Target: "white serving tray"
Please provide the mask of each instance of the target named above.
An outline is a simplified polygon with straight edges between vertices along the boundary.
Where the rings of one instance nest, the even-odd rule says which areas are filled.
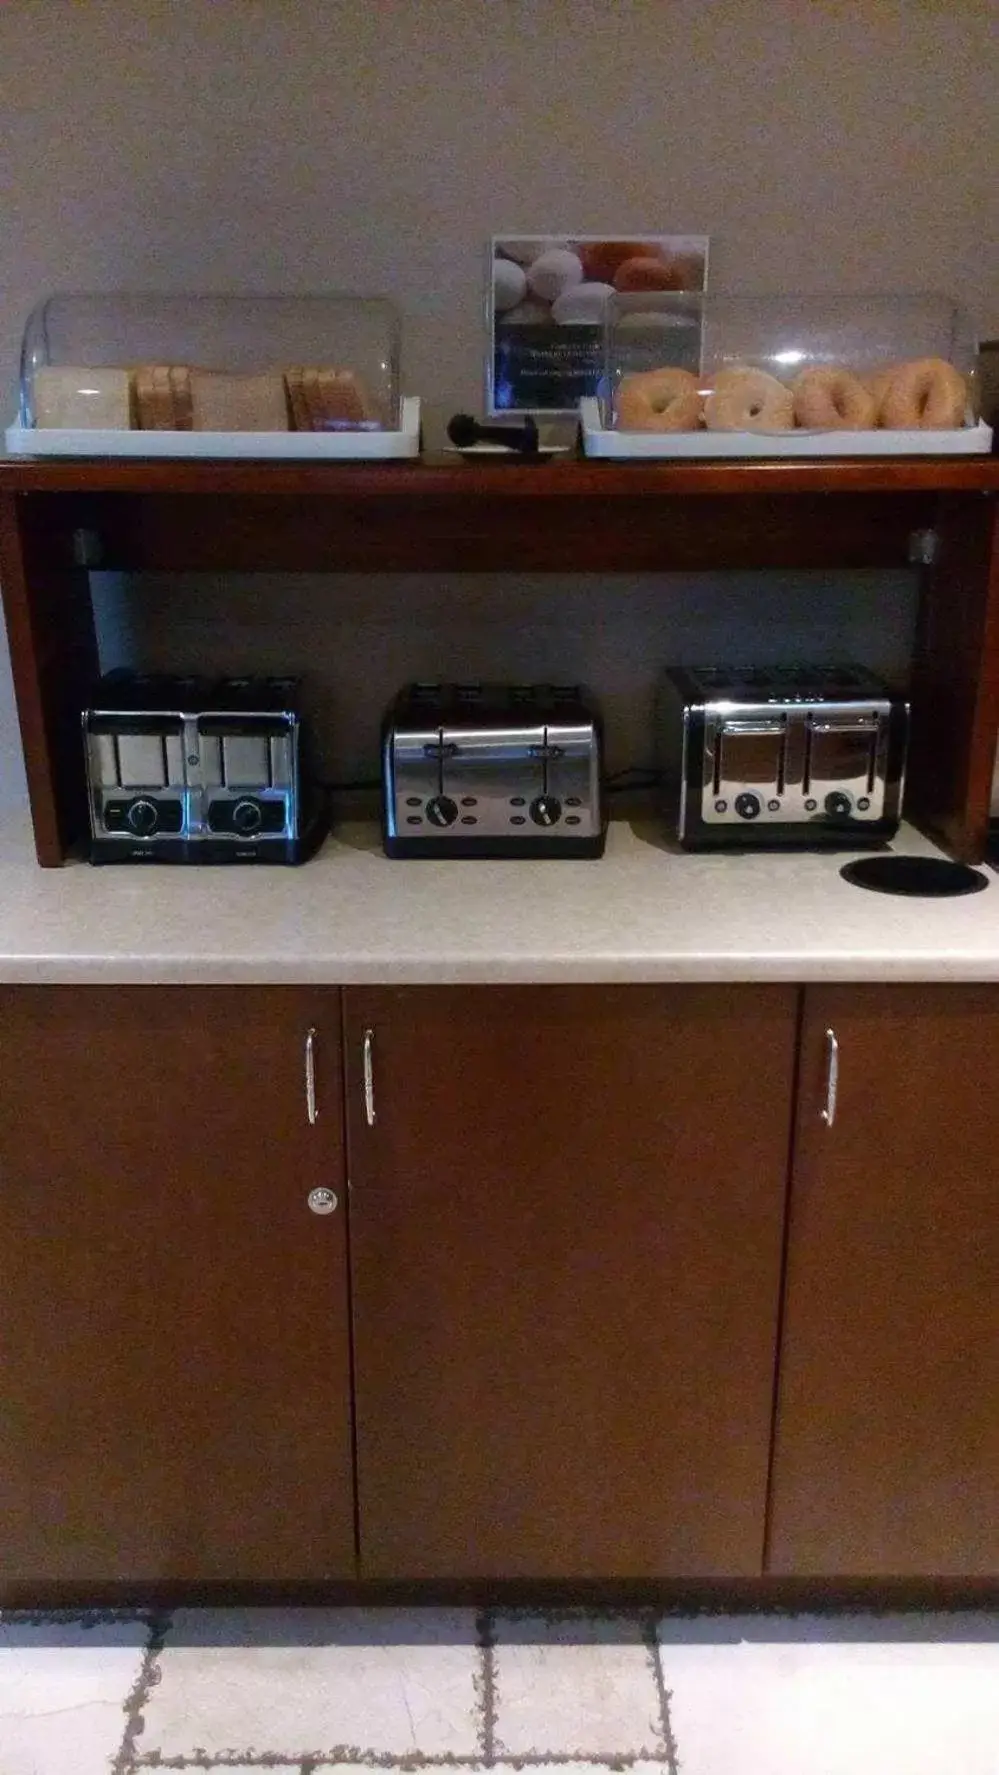
[[[599,399],[585,396],[579,403],[584,449],[586,456],[625,459],[683,459],[899,456],[914,455],[924,456],[989,454],[992,444],[992,430],[987,424],[970,419],[964,428],[944,430],[786,431],[761,433],[697,431],[670,433],[639,432],[603,428]]]
[[[6,430],[6,448],[11,455],[139,458],[379,460],[417,457],[420,452],[420,398],[404,397],[399,430],[315,432],[190,432],[95,429],[38,429],[12,425]]]

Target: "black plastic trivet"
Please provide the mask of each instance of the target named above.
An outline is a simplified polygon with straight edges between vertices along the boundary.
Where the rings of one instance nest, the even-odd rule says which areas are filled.
[[[989,886],[989,878],[982,872],[961,863],[943,859],[895,855],[891,854],[868,857],[847,863],[840,870],[841,876],[850,883],[876,892],[915,897],[945,897],[977,893]]]

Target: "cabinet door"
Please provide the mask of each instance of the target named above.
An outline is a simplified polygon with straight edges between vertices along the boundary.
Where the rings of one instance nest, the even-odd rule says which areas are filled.
[[[271,988],[12,988],[0,991],[0,1569],[5,1584],[314,1579],[353,1571],[353,1534],[338,995]],[[313,1025],[319,1114],[313,1124],[307,1115],[304,1043]],[[327,1216],[309,1212],[307,1194],[316,1185],[336,1192],[338,1208]]]
[[[348,1073],[361,1570],[376,1577],[556,1577],[758,1573],[761,1568],[796,1010],[792,988],[502,987],[347,991]],[[362,1064],[366,1040],[372,1057],[367,1105]]]
[[[997,1575],[999,1564],[999,988],[873,986],[807,992],[796,1160],[793,1180],[769,1567],[776,1573],[858,1575]],[[838,1044],[838,1088],[832,1125],[826,1122],[830,1030]]]

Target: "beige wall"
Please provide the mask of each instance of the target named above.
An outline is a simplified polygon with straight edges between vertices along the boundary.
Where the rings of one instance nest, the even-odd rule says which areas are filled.
[[[481,400],[483,239],[495,229],[676,229],[711,233],[713,283],[726,289],[944,287],[965,295],[985,332],[999,332],[999,4],[991,0],[340,0],[6,0],[0,7],[0,374],[8,414],[23,315],[40,294],[55,287],[364,288],[390,291],[405,310],[407,383],[445,411]],[[0,762],[12,769],[10,708],[0,685]]]

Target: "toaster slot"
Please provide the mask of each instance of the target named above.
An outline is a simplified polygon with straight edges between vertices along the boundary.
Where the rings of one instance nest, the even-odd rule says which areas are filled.
[[[812,717],[809,723],[804,792],[812,800],[826,799],[826,813],[844,815],[855,811],[866,812],[875,789],[879,735],[882,727],[881,717],[875,712],[851,713],[839,717],[825,713]]]
[[[115,736],[108,732],[90,732],[89,741],[91,780],[97,787],[113,789],[119,786],[118,760]]]
[[[229,733],[224,735],[222,741],[224,779],[227,787],[267,787],[270,781],[268,743],[265,735],[253,733]]]
[[[117,737],[120,783],[124,787],[162,788],[168,782],[163,732],[120,732]]]
[[[716,797],[724,796],[736,788],[763,788],[780,797],[784,793],[786,773],[786,723],[783,717],[725,720],[721,725],[714,751],[714,777],[713,792]]]

